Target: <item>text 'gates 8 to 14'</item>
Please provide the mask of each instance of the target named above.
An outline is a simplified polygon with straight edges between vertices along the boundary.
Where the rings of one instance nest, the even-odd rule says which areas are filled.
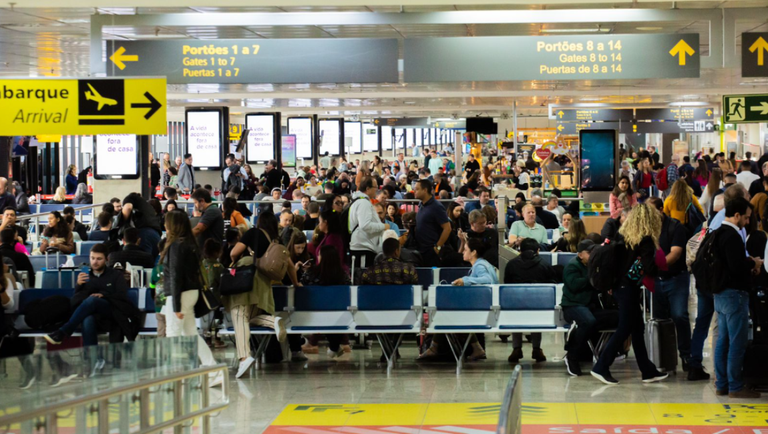
[[[45,134],[68,135],[120,134],[132,134],[145,135],[166,133],[166,82],[165,78],[73,79],[46,78],[42,79],[0,79],[0,124],[5,135],[30,135]]]

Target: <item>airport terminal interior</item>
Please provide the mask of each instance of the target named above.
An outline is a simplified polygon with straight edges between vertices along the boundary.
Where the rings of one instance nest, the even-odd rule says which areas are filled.
[[[0,280],[0,433],[451,434],[768,434],[768,357],[768,271],[749,243],[766,243],[768,182],[768,0],[109,0],[8,0],[0,3],[0,252],[5,265]],[[749,265],[731,279],[718,274],[743,251],[709,252],[728,226],[741,232]],[[622,272],[622,246],[640,245],[659,226],[648,264],[639,256]],[[741,297],[739,314],[725,309],[725,293]],[[577,304],[594,320],[588,324],[573,309]]]

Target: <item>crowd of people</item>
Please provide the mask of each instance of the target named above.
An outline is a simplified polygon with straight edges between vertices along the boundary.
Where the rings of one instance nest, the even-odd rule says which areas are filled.
[[[633,153],[622,160],[620,177],[609,199],[610,215],[600,234],[587,232],[576,201],[562,201],[557,188],[548,195],[530,185],[528,161],[504,161],[514,174],[506,187],[519,189],[503,217],[509,234],[497,228],[499,206],[492,198],[494,160],[482,166],[472,153],[457,171],[451,155],[424,150],[423,156],[408,163],[402,153],[393,162],[376,157],[371,161],[324,156],[317,166],[299,167],[294,179],[275,161],[269,161],[260,177],[230,153],[218,187],[196,185],[192,156],[188,154],[171,161],[167,153],[157,162],[157,185],[162,185],[163,201],[134,194],[105,203],[89,231],[77,221],[71,208],[51,213],[35,252],[23,252],[26,232],[14,222],[19,197],[5,191],[9,182],[0,178],[0,201],[7,202],[0,228],[0,252],[20,269],[32,270],[26,254],[73,253],[76,240],[103,241],[91,250],[89,267],[77,276],[77,286],[67,321],[45,337],[52,344],[60,344],[81,326],[84,346],[96,346],[98,331],[108,331],[113,342],[136,338],[140,313],[127,302],[124,273],[127,263],[153,269],[152,285],[156,295],[158,336],[199,336],[199,357],[203,364],[216,363],[209,348],[226,346],[216,333],[224,324],[234,327],[239,379],[253,365],[250,331],[252,324],[275,329],[277,341],[288,343],[291,361],[306,360],[306,353],[317,353],[320,336],[287,335],[283,318],[276,316],[271,285],[418,284],[415,267],[468,267],[469,274],[452,282],[453,286],[507,283],[564,283],[562,306],[565,321],[575,325],[566,343],[565,365],[569,375],[581,376],[581,362],[592,359],[587,344],[599,330],[616,329],[590,373],[602,382],[616,384],[609,368],[616,356],[627,353],[630,339],[644,383],[667,378],[647,357],[640,297],[645,289],[653,291],[654,316],[674,320],[679,356],[690,381],[709,379],[702,365],[702,350],[714,311],[718,313],[719,334],[715,354],[718,393],[754,398],[755,392],[746,389],[739,375],[744,356],[748,290],[763,280],[764,226],[768,161],[740,163],[738,174],[722,155],[697,157],[695,170],[686,157],[673,156],[670,165],[661,166],[654,152]],[[690,277],[685,256],[687,242],[705,226],[718,233],[729,278],[727,288],[716,294],[699,293],[697,324],[692,332],[688,312]],[[607,290],[595,287],[590,276],[590,257],[613,242],[627,251],[617,259],[618,280]],[[256,266],[252,287],[236,294],[221,294],[218,285],[225,270]],[[279,278],[271,278],[259,267],[274,245],[284,249],[286,268]],[[204,317],[202,334],[195,327],[195,304],[211,290],[223,306]],[[447,353],[444,337],[436,336],[423,345],[419,360],[439,359]],[[349,336],[328,334],[328,357],[339,358],[350,352]],[[485,359],[485,336],[471,334],[460,337],[470,342],[468,360]],[[574,252],[575,258],[564,267],[544,262],[539,252]],[[500,274],[499,239],[518,254]],[[523,359],[523,334],[513,333],[510,363]],[[546,361],[540,333],[530,334],[535,362]],[[257,200],[253,211],[237,200]],[[194,208],[189,213],[183,199],[188,194]],[[750,252],[736,260],[731,253],[740,250]]]

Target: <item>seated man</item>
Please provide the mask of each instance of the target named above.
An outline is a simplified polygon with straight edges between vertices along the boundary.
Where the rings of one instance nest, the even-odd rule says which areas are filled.
[[[83,346],[95,346],[98,342],[98,329],[109,331],[109,343],[119,343],[126,339],[133,342],[140,328],[140,312],[127,296],[128,286],[122,272],[106,266],[106,247],[102,244],[97,244],[90,251],[90,273],[79,273],[75,292],[70,302],[74,311],[67,323],[58,330],[44,336],[50,344],[58,345],[75,332],[78,326],[82,325]]]
[[[544,208],[544,202],[541,196],[532,196],[531,203],[535,208],[537,218],[541,223],[545,229],[559,229],[559,223],[556,215],[549,211]]]
[[[121,249],[108,255],[108,266],[113,267],[119,263],[124,271],[126,268],[126,264],[129,263],[133,266],[139,266],[144,268],[151,269],[155,266],[155,259],[151,253],[143,251],[139,246],[140,242],[139,231],[135,228],[129,228],[124,231],[123,238],[123,245]]]
[[[551,265],[544,263],[539,255],[539,244],[535,239],[528,238],[521,241],[521,254],[507,264],[504,276],[504,283],[508,284],[527,283],[557,283],[557,275],[554,269]],[[517,363],[523,357],[522,346],[522,333],[513,333],[513,351],[507,360],[511,363]],[[547,360],[541,348],[541,343],[542,337],[541,333],[531,333],[531,341],[533,348],[532,358],[539,362],[543,362]]]
[[[460,244],[458,252],[463,252],[466,240],[473,238],[478,238],[488,247],[482,258],[495,267],[498,267],[499,258],[498,239],[498,231],[487,227],[487,217],[479,210],[475,209],[470,212],[468,217],[470,229],[466,234],[459,228],[458,233]]]
[[[388,238],[383,243],[383,252],[384,258],[362,272],[362,285],[413,285],[418,284],[418,276],[414,267],[412,264],[403,262],[400,259],[401,250],[398,238]]]
[[[0,231],[6,229],[11,229],[15,232],[18,242],[25,245],[27,238],[27,230],[23,227],[17,225],[17,212],[15,208],[11,207],[6,207],[3,211],[2,219],[2,223],[0,223]]]
[[[27,255],[23,253],[17,252],[15,248],[17,243],[16,235],[12,229],[9,228],[0,230],[0,253],[5,258],[9,258],[14,262],[17,271],[26,271],[29,277],[29,283],[31,288],[35,288],[35,271]]]
[[[572,376],[581,376],[582,372],[579,365],[579,353],[585,346],[592,335],[599,330],[616,327],[618,320],[618,311],[605,309],[609,306],[601,306],[595,289],[589,281],[587,265],[591,251],[596,247],[596,243],[586,238],[577,245],[577,257],[573,258],[565,267],[563,277],[564,284],[561,304],[565,320],[569,323],[576,323],[575,328],[571,330],[565,346],[566,354],[564,358],[568,374]]]
[[[112,229],[113,218],[112,214],[107,211],[104,211],[99,214],[97,218],[97,223],[100,229],[93,230],[89,235],[88,239],[91,241],[105,241],[109,240],[110,232]]]
[[[522,206],[521,212],[523,219],[515,221],[510,228],[509,245],[514,248],[519,248],[523,240],[527,238],[531,238],[541,245],[547,243],[547,233],[544,227],[536,222],[536,208],[531,204],[526,204]]]

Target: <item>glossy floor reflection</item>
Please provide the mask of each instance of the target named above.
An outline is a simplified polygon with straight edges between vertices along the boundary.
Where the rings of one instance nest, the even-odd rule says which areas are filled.
[[[319,355],[309,355],[309,362],[267,364],[239,380],[231,379],[231,407],[213,421],[218,431],[232,434],[264,432],[287,406],[293,404],[409,404],[456,403],[500,403],[513,365],[505,361],[513,348],[488,334],[487,345],[488,360],[466,363],[463,372],[458,377],[453,363],[415,363],[418,350],[412,341],[406,343],[401,350],[402,358],[388,376],[385,364],[379,362],[380,350],[376,344],[368,350],[354,350],[342,360],[331,360],[325,354],[325,348],[321,346]],[[531,344],[524,345],[523,374],[523,400],[527,403],[635,403],[640,404],[663,403],[746,403],[716,396],[712,382],[688,382],[681,370],[663,383],[643,385],[631,352],[629,359],[615,362],[611,372],[622,384],[608,387],[588,375],[576,378],[568,377],[563,363],[555,360],[563,355],[562,335],[545,334],[543,347],[549,361],[536,364],[530,358]],[[230,347],[216,353],[218,360],[230,363],[235,350]],[[621,420],[623,412],[619,412],[611,417],[611,422]],[[588,373],[589,363],[582,363],[582,369]],[[706,360],[705,366],[711,372],[711,360]],[[768,409],[768,400],[761,398],[760,402]],[[301,424],[301,415],[291,423]],[[306,430],[305,434],[320,434]]]

